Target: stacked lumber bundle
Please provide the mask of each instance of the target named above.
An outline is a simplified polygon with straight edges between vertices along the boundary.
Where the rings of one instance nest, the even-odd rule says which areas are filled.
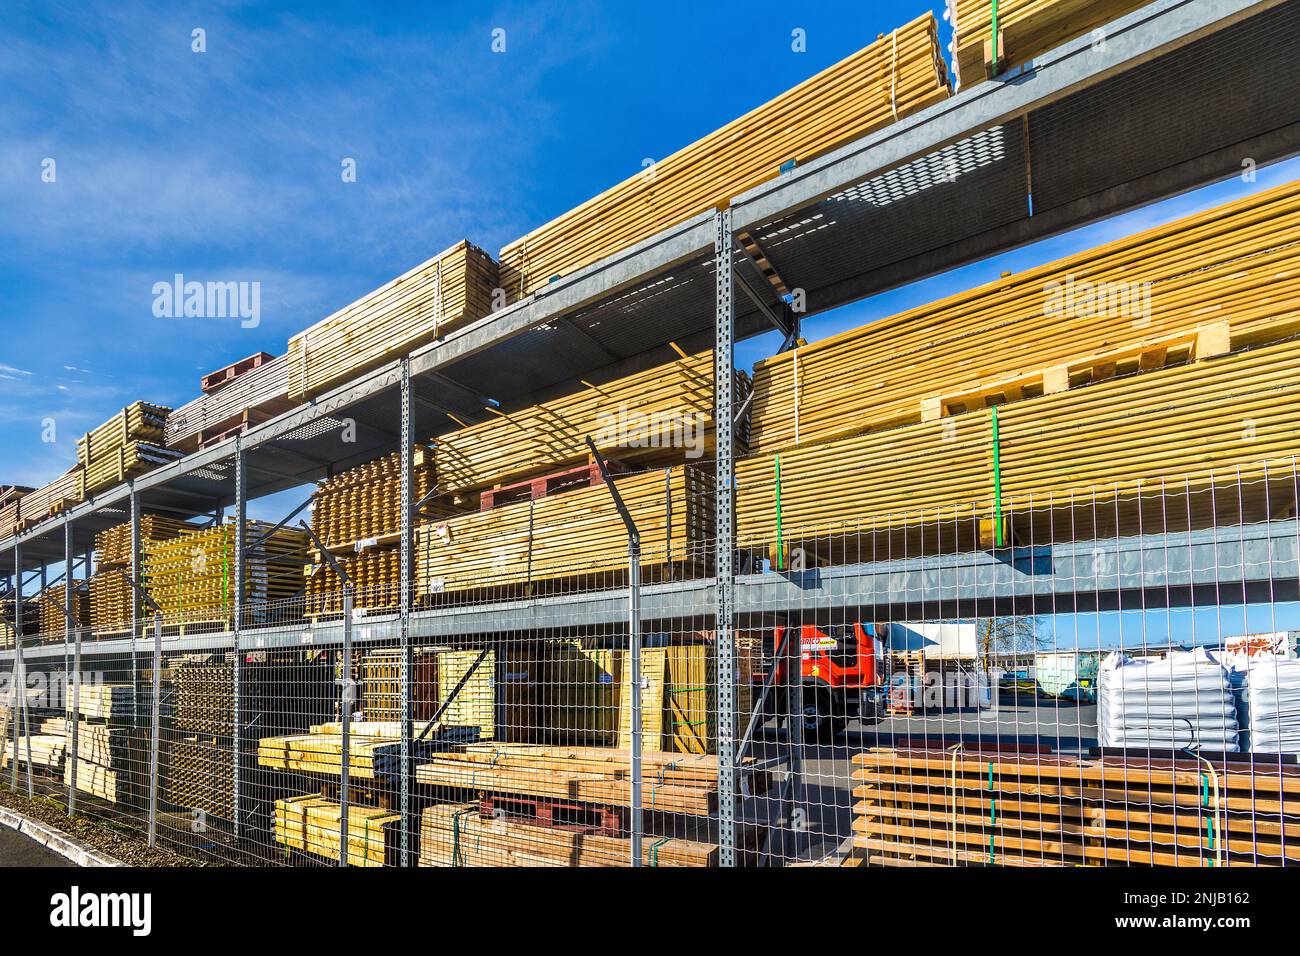
[[[498,285],[498,266],[488,254],[464,240],[289,339],[287,361],[288,397],[301,402],[347,379],[384,364],[490,313],[493,305],[493,291]]]
[[[12,536],[20,530],[19,523],[20,499],[34,489],[25,486],[4,485],[0,487],[0,541]]]
[[[545,730],[545,739],[552,743],[585,746],[611,746],[616,742],[620,724],[620,703],[625,652],[608,649],[583,647],[579,641],[567,640],[550,643],[547,684],[548,692],[541,706],[540,724]]]
[[[517,586],[577,576],[623,571],[626,567],[626,532],[606,487],[594,486],[416,527],[416,594],[423,596],[483,587]],[[711,474],[700,468],[679,466],[616,478],[617,486],[641,534],[643,568],[666,576],[677,566],[693,566],[703,561],[714,530]]]
[[[39,602],[39,622],[40,634],[61,634],[68,623],[63,611],[67,586],[63,583],[49,587]],[[73,620],[72,627],[87,627],[91,621],[89,588],[84,580],[73,580],[72,585],[72,610]]]
[[[274,837],[276,843],[337,861],[340,856],[340,826],[342,814],[340,803],[315,795],[278,799],[275,804]],[[350,804],[348,810],[348,834],[347,861],[350,866],[377,867],[397,865],[400,840],[401,816],[391,811]]]
[[[226,821],[234,820],[233,789],[233,752],[228,743],[208,738],[189,736],[173,739],[168,745],[168,769],[162,776],[165,799],[170,805],[189,811],[202,810],[208,818]]]
[[[183,734],[228,738],[233,734],[234,700],[234,663],[222,660],[180,659],[172,666],[173,704],[173,728]]]
[[[147,787],[145,763],[140,764],[141,769],[134,771],[123,768],[113,768],[79,759],[76,763],[75,786],[78,791],[115,804],[128,806],[138,804]],[[69,786],[73,785],[73,762],[67,761],[64,766],[64,783]],[[147,762],[147,753],[141,752],[140,759]]]
[[[431,805],[421,813],[419,866],[432,867],[550,866],[555,867],[630,867],[629,840],[621,837],[561,827],[546,827],[502,817],[483,816],[479,803]],[[670,837],[647,837],[643,843],[643,866],[716,866],[718,843]]]
[[[302,531],[283,527],[261,540],[273,527],[266,522],[248,521],[241,537],[234,524],[218,525],[166,541],[150,543],[145,550],[145,574],[151,594],[170,623],[229,623],[233,610],[235,553],[236,543],[250,551],[244,563],[244,592],[251,624],[268,620],[273,612],[267,603],[295,597],[300,591],[307,559],[308,536]]]
[[[705,211],[726,205],[734,196],[777,176],[783,164],[793,161],[805,162],[945,98],[950,91],[932,14],[927,13],[804,82],[501,249],[501,284],[512,302],[546,285],[554,276],[570,274]]]
[[[584,439],[592,435],[602,453],[624,463],[679,463],[692,453],[698,458],[712,453],[714,446],[713,403],[713,355],[707,351],[610,382],[589,384],[579,391],[437,437],[434,452],[438,481],[448,491],[475,491],[587,462],[591,453]],[[748,376],[737,372],[737,387],[742,403],[748,392]]]
[[[83,497],[117,484],[181,457],[181,452],[163,447],[165,422],[169,408],[138,401],[124,409],[107,422],[78,439],[78,458],[83,470]]]
[[[400,554],[397,547],[389,546],[355,553],[337,555],[336,559],[348,576],[353,588],[353,608],[372,612],[396,610],[400,602]],[[343,609],[343,581],[331,565],[323,560],[308,570],[305,587],[305,612],[308,617],[325,617],[341,614]]]
[[[118,568],[101,568],[92,575],[89,581],[90,609],[90,623],[96,637],[130,632],[132,627],[132,617],[135,595],[129,582]]]
[[[82,684],[80,688],[80,708],[70,697],[65,708],[69,716],[79,713],[82,719],[97,719],[111,722],[132,723],[135,718],[136,710],[135,687],[130,684]],[[149,710],[149,701],[142,696],[139,703],[142,710]]]
[[[80,687],[80,703],[70,698],[65,705],[69,719],[80,721],[75,785],[78,790],[113,803],[135,805],[147,792],[149,748],[147,726],[151,704],[150,698],[144,694],[134,703],[134,687],[129,684],[87,684]],[[72,762],[67,761],[64,768],[65,783],[71,785],[73,781]]]
[[[340,777],[342,766],[342,723],[333,722],[312,726],[307,733],[260,738],[257,749],[257,764],[265,768],[332,777]],[[394,722],[369,722],[357,721],[350,724],[348,765],[350,779],[387,784],[395,783],[401,770],[400,744],[401,738],[400,726]],[[477,728],[448,728],[440,724],[429,737],[412,744],[414,755],[429,755],[450,745],[478,739]],[[423,729],[423,725],[413,723],[412,736],[417,736]]]
[[[1146,0],[995,0],[946,0],[947,12],[955,34],[952,43],[954,70],[961,86],[971,86],[991,76],[1026,62],[1070,40],[1083,35],[1144,5]]]
[[[98,568],[118,568],[131,569],[131,523],[126,521],[99,532],[95,537],[96,559]],[[182,520],[155,514],[146,513],[140,516],[140,538],[142,548],[151,543],[171,540],[201,529],[197,526]]]
[[[751,449],[769,452],[1067,389],[1087,382],[1278,340],[1300,329],[1300,184],[1299,180],[967,291],[763,360],[755,365]]]
[[[20,735],[17,740],[16,747],[17,760],[20,766],[26,766],[30,747],[31,768],[60,773],[63,772],[65,753],[71,744],[61,730],[56,733],[42,732],[28,736]],[[0,759],[0,768],[8,768],[14,758],[15,744],[11,735],[6,743],[3,755]]]
[[[189,453],[272,418],[297,406],[298,402],[288,398],[287,356],[272,357],[265,353],[260,353],[225,368],[203,376],[201,382],[203,394],[167,415],[164,432],[164,442],[168,448]]]
[[[1095,496],[1114,501],[1168,475],[1180,490],[1208,487],[1216,470],[1231,469],[1233,480],[1259,478],[1273,458],[1272,471],[1289,469],[1300,421],[1300,390],[1293,373],[1300,359],[1300,341],[1288,341],[1197,363],[1097,382],[1088,386],[1005,405],[999,409],[1001,498],[995,502],[991,411],[985,410],[800,448],[774,456],[755,457],[737,464],[737,526],[741,540],[773,542],[779,526],[783,536],[934,522],[941,513],[950,523],[962,508],[986,519],[991,513],[1077,506]],[[1037,531],[1064,541],[1068,532],[1043,521]]]
[[[1300,809],[1300,766],[1281,766],[1275,761],[1211,762],[1192,758],[1120,757],[1086,758],[1067,756],[876,748],[853,757],[853,828],[855,849],[867,862],[893,866],[938,865],[1066,866],[1081,865],[1228,866],[1283,865],[1300,858],[1300,827],[1294,816]]]
[[[345,471],[321,483],[315,495],[311,519],[313,532],[330,547],[349,547],[358,542],[374,539],[396,538],[399,533],[402,505],[400,480],[401,460],[399,451]],[[414,501],[422,500],[433,487],[435,476],[433,457],[428,448],[417,446],[413,449],[412,488]]]
[[[23,530],[56,515],[84,499],[82,466],[77,464],[51,483],[22,495],[16,502],[15,530]]]
[[[616,748],[577,748],[519,744],[494,743],[469,745],[461,752],[436,753],[416,766],[415,780],[421,784],[457,790],[523,795],[617,807],[629,806],[630,751]],[[644,804],[660,812],[705,816],[717,807],[717,760],[711,756],[650,752],[644,754],[643,775]]]
[[[366,722],[396,722],[400,720],[402,661],[401,651],[397,647],[369,650],[361,660],[360,671],[362,712]],[[412,717],[415,722],[424,722],[432,718],[440,702],[438,698],[437,671],[438,654],[430,648],[412,648]]]

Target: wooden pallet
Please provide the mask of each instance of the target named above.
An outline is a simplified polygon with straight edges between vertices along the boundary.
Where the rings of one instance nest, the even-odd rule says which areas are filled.
[[[565,469],[506,485],[498,485],[480,492],[480,511],[489,511],[501,506],[530,500],[535,501],[561,492],[601,485],[603,480],[599,465],[593,461],[583,465]],[[614,459],[605,463],[612,475],[627,473],[627,466]]]
[[[203,433],[208,431],[208,436],[234,425],[245,410],[254,413],[254,418],[263,421],[296,407],[299,403],[287,396],[287,356],[280,356],[242,373],[209,393],[203,394],[174,410],[166,417],[164,440],[167,447],[189,453],[197,450]]]
[[[236,379],[249,372],[275,361],[275,357],[265,352],[259,352],[210,373],[203,375],[200,380],[200,390],[205,393],[210,393],[228,385]]]

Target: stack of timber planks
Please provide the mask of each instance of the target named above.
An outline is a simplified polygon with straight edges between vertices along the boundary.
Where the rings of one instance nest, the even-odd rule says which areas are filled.
[[[164,442],[168,448],[190,453],[238,432],[268,420],[297,406],[298,402],[288,398],[287,356],[272,357],[263,352],[203,377],[203,394],[169,413],[165,421]]]
[[[95,537],[96,559],[98,568],[116,568],[131,569],[131,525],[129,520],[99,532]],[[142,548],[151,543],[170,540],[201,529],[197,525],[178,519],[150,513],[140,515],[140,539]]]
[[[943,99],[950,93],[946,69],[938,46],[936,21],[929,12],[766,103],[501,249],[501,284],[511,302],[544,287],[553,277],[569,274],[708,210],[726,205],[733,197],[778,175],[783,163],[805,162]]]
[[[49,484],[24,494],[14,502],[14,531],[23,530],[54,516],[84,499],[86,493],[83,487],[83,469],[80,464],[73,467]]]
[[[39,602],[40,634],[61,634],[69,623],[64,613],[67,585],[62,583],[48,588]],[[91,621],[89,588],[84,580],[73,580],[72,585],[72,609],[73,621],[71,627],[88,627]]]
[[[1300,332],[1300,180],[930,303],[756,363],[750,449],[763,453],[810,444],[863,431],[933,419],[1002,402],[1064,390],[1086,382],[1273,341]]]
[[[484,816],[478,803],[434,804],[421,813],[419,866],[429,867],[575,867],[625,867],[631,865],[628,839],[566,827],[544,827],[503,817]],[[717,842],[670,837],[646,837],[643,842],[643,866],[716,866]]]
[[[100,568],[89,578],[90,623],[96,637],[101,638],[108,635],[131,633],[135,594],[122,569],[112,568],[106,569]]]
[[[353,583],[353,608],[375,611],[395,610],[400,602],[401,453],[395,453],[356,467],[324,481],[317,491],[311,519],[314,533],[333,553]],[[308,571],[306,583],[307,613],[310,617],[341,614],[343,582],[328,561],[315,554],[317,561]],[[422,501],[434,486],[434,468],[431,450],[421,445],[413,448],[412,477],[413,500]],[[444,494],[427,501],[422,511],[449,514],[460,510]]]
[[[135,702],[132,684],[83,684],[80,689],[80,703],[69,698],[67,709],[69,719],[81,721],[78,731],[78,756],[75,785],[78,790],[116,804],[136,805],[147,792],[149,746],[147,732],[151,700],[144,694]],[[64,768],[66,784],[73,784],[72,762],[67,761]]]
[[[661,463],[682,461],[689,452],[697,457],[711,455],[714,449],[713,394],[713,354],[709,350],[612,381],[588,384],[581,390],[437,437],[433,454],[439,486],[451,492],[476,492],[587,462],[591,453],[584,439],[591,435],[602,453],[623,463]],[[748,376],[737,372],[738,405],[748,396]],[[682,448],[686,440],[696,443],[692,449]]]
[[[16,745],[16,759],[20,765],[27,765],[29,750],[32,768],[63,774],[65,754],[70,745],[66,731],[66,723],[63,718],[48,718],[41,721],[32,735],[19,735]],[[0,763],[0,768],[8,768],[11,761],[15,759],[15,745],[10,732]]]
[[[138,401],[119,412],[112,419],[78,439],[78,459],[83,469],[83,497],[120,483],[180,457],[182,452],[163,447],[166,418],[171,409]]]
[[[520,744],[471,744],[461,751],[434,754],[416,767],[417,783],[453,789],[536,796],[622,808],[629,805],[629,750],[617,748],[578,748]],[[703,815],[717,808],[717,759],[704,755],[651,752],[644,754],[644,803],[662,812]]]
[[[301,402],[343,381],[384,364],[490,313],[493,305],[493,291],[498,285],[498,266],[487,253],[464,240],[289,339],[287,362],[288,397]]]
[[[961,85],[967,87],[1026,62],[1052,49],[1145,5],[1148,0],[946,0],[947,11],[955,32],[952,45],[955,74]]]
[[[395,453],[345,471],[321,483],[315,495],[311,520],[313,532],[330,547],[348,548],[359,542],[394,543],[400,531],[401,507],[401,453]],[[417,445],[412,452],[412,488],[414,500],[419,501],[433,488],[435,474],[434,462],[429,449]]]
[[[21,530],[19,523],[20,517],[20,502],[23,497],[34,490],[28,486],[0,485],[0,540],[4,540]]]
[[[267,605],[294,597],[301,591],[309,539],[305,532],[283,527],[261,540],[273,527],[266,522],[248,521],[241,536],[232,522],[201,530],[170,540],[150,543],[145,549],[145,574],[152,598],[159,604],[167,622],[184,625],[215,624],[230,626],[233,609],[235,553],[237,542],[249,552],[244,563],[244,592],[249,623],[265,623],[281,610]]]
[[[626,531],[606,488],[598,485],[418,526],[416,533],[416,595],[424,596],[478,588],[516,587],[584,575],[607,575],[626,570]],[[642,570],[662,576],[703,563],[714,532],[712,476],[705,468],[675,466],[616,478],[617,487],[642,536]]]
[[[941,865],[1067,866],[1083,865],[1228,866],[1283,865],[1300,858],[1300,824],[1293,822],[1300,807],[1300,767],[1182,757],[1083,757],[958,750],[899,750],[879,747],[853,757],[853,843],[863,862],[892,866]]]
[[[1216,477],[1249,480],[1289,470],[1300,423],[1300,388],[1293,373],[1300,359],[1300,340],[1292,340],[1191,364],[1101,381],[1079,388],[929,422],[801,447],[778,455],[750,458],[737,465],[737,527],[741,541],[750,545],[798,536],[882,531],[975,515],[981,520],[1039,509],[1068,514],[1092,501],[1112,502],[1157,488],[1166,476],[1177,493],[1211,487]],[[1036,538],[1063,540],[1069,535],[1052,518],[1034,528]],[[998,470],[995,476],[992,434],[995,411],[999,428]]]
[[[340,856],[340,825],[342,817],[341,804],[318,795],[305,795],[277,800],[275,804],[274,837],[276,842],[285,846],[337,861]],[[347,861],[350,866],[379,867],[399,864],[401,815],[387,810],[350,804],[348,811],[348,836]]]

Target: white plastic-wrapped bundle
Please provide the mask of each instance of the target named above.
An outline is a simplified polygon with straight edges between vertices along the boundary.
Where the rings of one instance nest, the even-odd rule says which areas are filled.
[[[1164,660],[1135,659],[1120,653],[1110,653],[1099,669],[1098,735],[1101,746],[1159,750],[1193,748],[1208,751],[1236,752],[1239,748],[1236,708],[1228,672],[1211,654],[1199,648],[1191,652],[1175,652]]]
[[[1254,752],[1300,754],[1300,661],[1269,656],[1251,659],[1247,669],[1243,696],[1250,735],[1250,749]]]

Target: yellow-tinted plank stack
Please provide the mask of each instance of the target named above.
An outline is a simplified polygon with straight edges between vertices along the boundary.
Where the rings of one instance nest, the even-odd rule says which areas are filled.
[[[1294,766],[1140,757],[1109,756],[1101,759],[1056,755],[981,753],[977,750],[897,750],[878,748],[853,756],[853,843],[864,862],[890,866],[941,865],[989,865],[1023,867],[1096,865],[1205,867],[1279,865],[1299,859],[1300,778]]]
[[[947,298],[763,360],[755,365],[750,449],[767,452],[935,416],[960,408],[1037,394],[1095,377],[1268,341],[1300,331],[1300,182],[1293,182]]]
[[[17,528],[29,527],[50,517],[83,500],[83,468],[78,464],[45,486],[25,494],[16,503],[15,519]],[[0,538],[4,534],[0,528]]]
[[[778,175],[781,165],[792,160],[806,162],[845,143],[868,134],[946,97],[950,91],[933,16],[928,12],[759,107],[501,249],[501,284],[512,302],[544,286],[556,275],[567,275],[709,209],[726,205],[733,197]]]
[[[107,422],[78,439],[78,459],[83,469],[82,496],[89,495],[181,457],[181,452],[163,447],[165,421],[170,409],[165,407],[138,401],[124,409]]]
[[[96,563],[99,568],[131,568],[131,523],[126,521],[99,532],[95,537]],[[200,530],[199,526],[177,519],[155,514],[142,514],[140,518],[140,537],[142,549],[151,543],[170,540],[185,534]]]
[[[955,71],[963,88],[981,82],[991,73],[995,52],[998,73],[1023,63],[1144,5],[1148,0],[994,0],[946,0],[954,29]],[[996,52],[993,46],[994,18],[1000,41]]]
[[[65,583],[50,586],[39,603],[40,611],[40,631],[44,634],[61,634],[68,620],[64,614],[66,589]],[[73,595],[72,608],[73,621],[70,626],[74,627],[90,627],[91,621],[89,588],[84,580],[74,580],[72,588]]]
[[[587,462],[591,453],[584,440],[591,435],[602,454],[626,462],[668,463],[713,453],[713,352],[704,352],[610,382],[591,384],[576,392],[500,416],[438,437],[434,452],[438,481],[448,491],[478,490]],[[738,389],[742,402],[748,393],[748,376],[738,373]]]
[[[130,632],[132,624],[133,590],[121,569],[100,569],[91,576],[89,583],[90,601],[90,622],[97,637],[107,634]]]
[[[515,585],[626,569],[626,532],[605,486],[596,486],[418,526],[416,533],[416,594],[424,596],[479,587]],[[701,561],[713,532],[712,477],[702,468],[676,466],[617,478],[618,488],[641,534],[644,569],[662,568],[676,563]]]
[[[316,494],[311,519],[312,529],[321,540],[332,547],[350,545],[361,540],[395,535],[400,531],[401,499],[400,475],[401,461],[399,453],[395,453],[345,471],[321,483]],[[413,497],[417,502],[431,490],[435,478],[432,456],[427,448],[418,445],[413,452]]]
[[[496,263],[482,250],[464,240],[289,339],[287,362],[288,397],[301,401],[351,377],[395,359],[489,313],[498,279]]]
[[[463,804],[441,804],[428,807],[421,814],[420,850],[419,865],[426,867],[623,867],[630,866],[630,844],[626,838],[553,827],[543,827],[506,818],[484,818],[477,803]],[[643,844],[643,866],[703,867],[716,865],[717,843],[670,837],[647,837]]]
[[[153,542],[145,548],[145,573],[151,596],[159,604],[168,623],[229,623],[233,612],[235,551],[238,535],[234,524],[223,524],[167,541]],[[271,527],[268,523],[251,521],[245,527],[244,546],[250,552],[244,562],[244,593],[250,621],[266,621],[274,612],[267,604],[296,596],[302,586],[303,569],[306,565],[308,538],[304,532],[283,527],[253,547]]]
[[[340,826],[342,815],[340,804],[315,794],[277,800],[275,806],[274,838],[277,843],[336,861],[340,858]],[[396,852],[400,835],[401,815],[389,811],[350,804],[348,812],[348,838],[347,861],[350,866],[381,867],[390,862],[396,865]]]
[[[1047,507],[1050,494],[1057,506],[1132,493],[1141,481],[1150,490],[1162,475],[1175,479],[1174,490],[1205,485],[1215,470],[1240,468],[1242,479],[1258,478],[1271,458],[1275,474],[1289,470],[1300,430],[1300,387],[1294,371],[1300,366],[1300,341],[1294,340],[1196,363],[1102,381],[1067,391],[999,406],[1002,507],[1007,511]],[[771,455],[748,459],[737,464],[737,529],[742,543],[772,542],[779,519],[784,536],[952,520],[961,507],[989,519],[993,506],[994,479],[991,410],[983,410],[780,452],[780,518],[777,513],[776,457]]]

